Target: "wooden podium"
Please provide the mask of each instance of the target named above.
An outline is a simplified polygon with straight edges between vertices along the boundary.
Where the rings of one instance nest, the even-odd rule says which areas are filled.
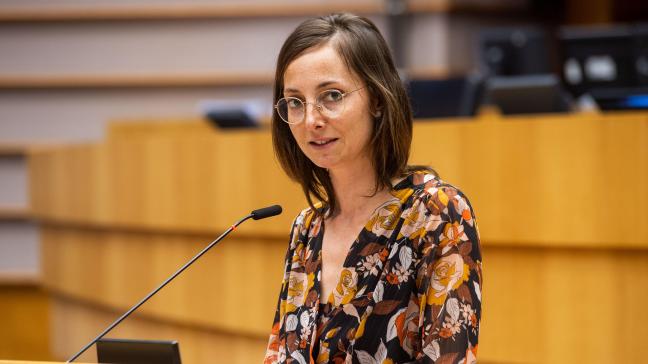
[[[217,131],[201,120],[178,122],[113,124],[104,143],[60,147],[34,153],[29,161],[33,211],[42,227],[43,278],[52,298],[52,336],[55,357],[66,357],[94,336],[238,218],[253,209],[277,203],[284,205],[284,214],[276,218],[246,223],[114,331],[114,337],[179,340],[184,363],[208,362],[211,357],[230,363],[261,362],[276,303],[290,223],[305,203],[300,188],[286,178],[273,157],[269,131]],[[648,298],[648,137],[648,113],[615,113],[516,117],[483,116],[477,119],[416,122],[411,163],[431,165],[468,195],[475,209],[483,243],[484,267],[484,306],[479,354],[480,362],[572,363],[637,362],[644,358],[639,350],[648,334],[648,311],[643,307]]]

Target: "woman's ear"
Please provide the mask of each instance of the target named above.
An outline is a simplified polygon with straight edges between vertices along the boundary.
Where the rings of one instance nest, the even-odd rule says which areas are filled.
[[[377,98],[374,98],[371,104],[371,114],[376,118],[378,118],[382,116],[383,110],[382,104],[380,102]]]

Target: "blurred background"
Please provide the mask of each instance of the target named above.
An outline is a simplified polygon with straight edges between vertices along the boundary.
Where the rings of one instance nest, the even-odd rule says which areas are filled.
[[[643,342],[648,335],[648,213],[648,5],[642,0],[361,0],[357,1],[209,0],[0,0],[0,324],[0,359],[65,360],[221,232],[249,210],[276,203],[284,205],[284,214],[277,218],[248,223],[115,330],[109,337],[179,340],[184,362],[260,363],[275,309],[290,222],[306,204],[299,187],[284,176],[272,154],[268,125],[272,100],[271,87],[276,57],[284,39],[304,18],[347,10],[371,18],[384,33],[410,94],[416,118],[411,163],[431,165],[470,197],[480,225],[484,255],[484,309],[479,351],[480,363],[577,363],[644,362]],[[92,350],[79,360],[95,362]]]

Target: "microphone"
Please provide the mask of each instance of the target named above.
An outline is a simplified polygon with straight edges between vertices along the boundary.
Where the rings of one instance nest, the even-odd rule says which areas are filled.
[[[281,206],[277,205],[273,205],[271,206],[255,210],[251,212],[252,218],[255,220],[263,219],[269,217],[275,216],[281,214],[282,210]]]
[[[118,325],[159,291],[163,288],[191,265],[242,223],[250,218],[257,220],[278,215],[283,211],[280,205],[274,205],[263,208],[254,210],[249,214],[236,222],[217,238],[185,264],[145,297],[132,307],[124,314],[116,320],[94,339],[69,359],[65,363],[71,363]]]

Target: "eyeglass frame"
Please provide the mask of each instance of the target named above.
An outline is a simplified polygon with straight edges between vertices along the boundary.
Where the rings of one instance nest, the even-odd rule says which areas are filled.
[[[298,125],[304,122],[306,118],[307,112],[307,105],[311,105],[321,113],[323,108],[325,108],[321,103],[315,102],[308,102],[297,97],[288,96],[290,97],[281,97],[274,106],[275,111],[282,121],[290,125]],[[298,122],[294,122],[292,123],[283,118],[278,110],[279,104],[282,100],[289,100],[294,99],[299,101],[302,103],[304,111],[302,119]],[[347,92],[341,93],[341,102],[344,103],[347,95],[351,94],[362,89],[366,88],[368,86],[364,86]],[[332,88],[323,91],[317,95],[316,100],[318,100],[321,95],[325,93],[336,89]]]

